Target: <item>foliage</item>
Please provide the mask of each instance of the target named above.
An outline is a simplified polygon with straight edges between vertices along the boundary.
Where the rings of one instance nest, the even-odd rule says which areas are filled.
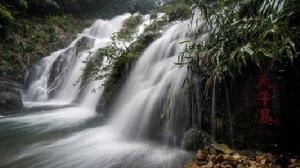
[[[156,0],[100,0],[38,0],[0,0],[0,25],[1,25],[6,27],[13,23],[14,19],[12,18],[19,18],[31,16],[59,15],[63,13],[70,13],[74,15],[81,16],[95,16],[105,18],[109,18],[121,13],[129,12],[135,12],[140,11],[143,13],[145,13],[152,9],[156,7]],[[1,26],[0,29],[1,32]]]
[[[43,18],[33,17],[29,19],[16,20],[15,24],[9,28],[11,32],[6,36],[0,44],[0,76],[6,78],[14,80],[22,80],[23,76],[28,68],[42,58],[63,45],[65,45],[70,42],[71,39],[75,38],[76,34],[80,32],[86,26],[91,23],[90,20],[77,19],[71,16],[66,15],[64,16],[48,16]]]
[[[111,37],[112,41],[109,45],[103,48],[99,49],[95,56],[90,59],[87,63],[87,67],[84,72],[81,78],[83,84],[90,80],[98,80],[106,78],[103,96],[105,100],[109,104],[117,92],[129,72],[130,67],[132,63],[134,63],[144,50],[151,42],[157,38],[162,28],[167,22],[167,17],[155,19],[151,24],[146,27],[143,34],[139,36],[136,40],[129,42],[127,36],[133,36],[132,35],[135,33],[137,26],[136,24],[129,24],[133,27],[135,27],[132,31],[131,29],[125,37],[122,30]],[[137,23],[134,18],[138,17],[133,15],[133,16],[128,18],[125,22],[122,29],[128,27],[128,23]],[[105,55],[109,59],[110,63],[108,66],[102,66],[100,62]],[[123,45],[122,46],[122,42],[126,43],[130,42],[129,46]],[[100,76],[98,72],[104,72]]]
[[[87,60],[86,63],[87,64],[82,76],[81,77],[81,81],[85,84],[90,81],[93,80],[99,80],[103,78],[103,76],[99,75],[100,70],[101,71],[107,71],[109,67],[102,67],[101,61],[102,63],[103,55],[107,57],[112,61],[118,57],[125,51],[124,44],[124,43],[131,42],[133,37],[134,32],[135,33],[138,26],[141,22],[143,17],[139,14],[134,14],[136,15],[132,15],[124,21],[123,25],[121,29],[118,33],[114,33],[111,38],[112,42],[105,47],[99,49],[95,55]]]
[[[148,11],[157,7],[157,3],[156,5],[157,0],[132,0],[131,3],[131,7],[133,12],[139,11],[139,12],[143,13],[147,13]]]
[[[86,25],[85,23],[91,21],[86,19],[79,19],[83,16],[95,16],[105,18],[113,17],[117,14],[129,11],[133,11],[132,6],[133,0],[124,0],[122,1],[116,0],[36,0],[2,0],[0,3],[0,36],[1,40],[0,45],[0,53],[1,59],[0,76],[10,78],[21,80],[26,70],[35,62],[63,43],[67,43],[69,38],[77,34],[79,26],[82,30],[82,25]],[[133,15],[127,22],[119,35],[118,39],[130,40],[132,33],[137,25],[141,22],[141,15]],[[155,6],[156,0],[137,0],[138,8],[134,10],[146,11]],[[73,16],[66,16],[66,13],[71,13]]]
[[[153,23],[146,27],[144,32],[141,36],[122,52],[119,57],[118,57],[113,60],[111,69],[108,77],[105,83],[105,90],[103,95],[107,102],[110,103],[117,92],[121,85],[122,81],[124,81],[128,73],[129,73],[130,67],[137,59],[142,53],[145,48],[159,36],[159,33],[162,28],[167,22],[167,18],[164,18],[160,19],[156,19]]]
[[[180,20],[185,20],[191,17],[191,12],[189,4],[187,0],[175,0],[167,3],[161,8],[163,8],[162,10],[169,16],[169,20],[171,21]]]
[[[18,0],[14,1],[8,0],[3,0],[1,1],[0,2],[0,23],[1,27],[0,28],[0,32],[4,33],[5,34],[10,33],[11,26],[15,26],[13,24],[19,23],[18,22],[19,16],[26,15],[26,16],[35,13],[38,15],[43,14],[48,14],[53,13],[57,11],[59,7],[58,3],[54,0]]]
[[[41,6],[46,7],[46,6],[51,7],[59,8],[59,7],[58,3],[54,0],[31,0],[27,2],[27,4],[41,7]],[[26,3],[26,2],[25,0],[21,0],[24,2],[22,3]]]
[[[131,41],[133,36],[132,36],[138,26],[142,21],[142,16],[138,14],[130,16],[128,19],[125,20],[125,21],[122,28],[118,34],[118,37],[117,38],[121,40]]]
[[[150,19],[154,19],[158,17],[158,14],[153,10],[152,9],[149,13],[150,15]]]
[[[61,1],[57,1],[64,12],[78,13],[80,15],[88,13],[96,15],[103,17],[112,17],[118,14],[124,13],[127,12],[134,13],[138,12],[142,13],[146,13],[152,9],[156,8],[157,6],[157,1],[159,0],[72,0],[70,3],[70,0],[59,0]]]
[[[14,19],[11,13],[6,7],[1,4],[0,5],[0,20],[2,20],[8,22],[12,22]]]
[[[291,18],[293,18],[299,9],[299,1],[283,0],[247,0],[237,1],[233,0],[221,1],[215,1],[211,3],[205,0],[193,0],[193,20],[197,20],[199,23],[203,23],[203,17],[198,16],[200,10],[205,17],[205,26],[198,24],[196,26],[194,41],[187,44],[186,49],[179,58],[183,63],[186,59],[190,60],[187,63],[190,69],[206,74],[212,79],[219,79],[228,74],[233,76],[237,73],[241,73],[241,69],[246,66],[248,62],[254,62],[263,71],[267,71],[271,68],[276,68],[276,62],[284,63],[288,59],[291,63],[297,55],[296,48],[294,41],[298,37],[294,37],[294,34],[299,34],[299,30],[293,25],[291,25]],[[207,32],[209,36],[206,41],[200,40],[203,32]]]
[[[79,29],[81,30],[85,24],[91,20],[87,19],[82,20],[80,15],[90,15],[91,13],[103,17],[110,17],[114,16],[118,13],[122,13],[130,10],[131,0],[126,0],[122,1],[116,0],[71,0],[12,0],[2,0],[0,3],[0,36],[1,34],[0,51],[1,61],[0,74],[2,77],[11,78],[17,80],[21,80],[26,70],[34,63],[42,57],[48,54],[60,45],[63,44],[68,43],[71,36],[75,36]],[[126,23],[128,27],[122,30],[124,38],[125,36],[130,37],[128,36],[141,19],[141,15],[133,17],[130,22]],[[70,13],[73,14],[69,16],[65,13]]]

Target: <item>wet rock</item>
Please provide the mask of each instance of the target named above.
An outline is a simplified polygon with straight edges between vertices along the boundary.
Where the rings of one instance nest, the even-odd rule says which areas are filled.
[[[80,51],[81,52],[90,48],[91,48],[94,43],[95,40],[88,37],[85,37],[85,36],[81,38],[77,41],[76,45],[77,53],[77,55]]]
[[[207,168],[213,168],[214,166],[214,162],[213,161],[209,161],[207,165]]]
[[[0,114],[3,115],[15,114],[16,113],[22,112],[23,108],[22,98],[21,94],[22,86],[16,82],[2,79],[0,77]]]
[[[48,82],[48,86],[50,86],[50,88],[56,88],[54,87],[60,86],[63,82],[63,75],[65,75],[66,71],[67,64],[68,58],[62,54],[55,60],[55,62],[53,64],[52,69],[51,69],[49,78]],[[54,93],[51,93],[56,90],[54,89],[52,90],[54,91],[50,91],[49,95],[51,95]]]
[[[206,150],[198,150],[197,154],[196,155],[197,160],[203,161],[201,160],[206,160],[208,153]]]
[[[234,152],[226,145],[224,144],[212,144],[212,148],[213,146],[214,148],[215,149],[226,154],[230,154]]]
[[[214,168],[222,168],[221,163],[220,165],[219,163],[215,165]]]
[[[243,164],[239,164],[238,163],[237,168],[247,168],[247,166]]]
[[[234,168],[230,165],[225,165],[224,168]]]
[[[238,153],[234,153],[232,157],[236,160],[240,159],[241,157]]]
[[[216,161],[216,155],[214,154],[212,154],[208,156],[207,159],[208,160],[214,162]]]
[[[277,158],[276,163],[282,166],[283,167],[287,167],[289,163],[289,162],[288,158],[282,155],[280,155],[278,159]],[[293,161],[295,160],[290,160],[291,163],[295,163]]]
[[[198,160],[197,165],[201,166],[206,165],[209,163],[206,161],[199,161]]]
[[[212,143],[212,138],[206,132],[199,130],[191,128],[192,129],[190,129],[184,133],[182,144],[182,147],[187,150],[195,150],[206,147],[207,146]]]
[[[300,168],[300,162],[299,157],[288,158],[287,156],[281,155],[282,156],[273,155],[270,153],[262,153],[246,151],[236,151],[229,149],[226,145],[220,144],[215,144],[213,145],[204,147],[203,149],[198,150],[197,155],[196,153],[195,161],[200,168],[211,168],[209,167],[218,168],[274,168]],[[186,168],[191,168],[187,166]]]
[[[290,159],[288,165],[289,163],[288,168],[300,168],[300,159],[299,159],[294,158]]]
[[[184,167],[187,168],[199,168],[199,166],[195,163],[191,162],[189,163]]]
[[[52,68],[51,69],[49,78],[48,83],[49,88],[57,88],[61,86],[64,81],[62,80],[64,75],[65,76],[68,72],[68,67],[72,66],[81,55],[80,53],[91,48],[95,40],[85,36],[80,38],[77,42],[75,46],[69,48],[58,56],[58,57],[53,64]],[[55,95],[55,91],[58,89],[49,89],[51,90],[49,93],[50,97],[54,95]]]
[[[224,158],[225,157],[221,154],[220,154],[216,156],[216,162],[219,163],[223,162]]]
[[[230,157],[230,155],[228,154],[224,154],[222,155],[224,160],[228,160]]]

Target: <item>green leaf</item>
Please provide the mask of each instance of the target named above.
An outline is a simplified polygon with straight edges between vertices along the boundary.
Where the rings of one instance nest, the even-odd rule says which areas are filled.
[[[286,52],[288,57],[291,61],[292,62],[293,62],[293,58],[294,58],[292,51],[289,49],[287,49]]]
[[[246,5],[248,5],[252,3],[252,0],[245,0],[242,2]]]
[[[240,56],[244,64],[245,66],[246,64],[246,62],[245,55],[241,54],[241,56]]]
[[[278,13],[282,11],[284,6],[285,0],[283,0],[279,5],[277,9],[277,11]]]
[[[9,21],[13,21],[14,19],[14,17],[13,17],[11,12],[4,6],[0,4],[0,19],[6,20]]]
[[[295,52],[296,51],[295,47],[295,43],[291,40],[292,39],[288,37],[288,38],[285,39],[286,44],[289,44],[292,48]]]
[[[230,57],[230,59],[234,59],[234,58],[238,52],[240,50],[236,49],[235,50],[231,52]]]
[[[260,48],[259,51],[262,52],[264,56],[271,58],[273,58],[273,54],[266,49],[264,48]]]
[[[248,45],[244,46],[241,48],[242,52],[246,52],[247,53],[251,56],[252,56],[254,52],[251,48],[251,45],[250,44],[246,44]]]
[[[19,3],[20,7],[24,9],[27,9],[28,8],[28,4],[26,0],[20,0]]]

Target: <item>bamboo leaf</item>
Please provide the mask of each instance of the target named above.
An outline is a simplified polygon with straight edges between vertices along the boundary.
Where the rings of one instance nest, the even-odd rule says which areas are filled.
[[[247,46],[242,47],[243,51],[244,52],[248,53],[251,57],[252,56],[254,52],[251,48],[251,45],[249,44],[245,45]]]
[[[291,50],[289,49],[287,49],[286,52],[288,57],[291,61],[292,63],[293,61],[293,54]]]
[[[288,38],[285,39],[286,44],[289,44],[292,48],[295,52],[296,51],[295,47],[295,43],[291,40],[292,39],[288,37]]]
[[[271,58],[273,58],[273,54],[266,49],[264,48],[260,48],[259,51],[265,56]]]

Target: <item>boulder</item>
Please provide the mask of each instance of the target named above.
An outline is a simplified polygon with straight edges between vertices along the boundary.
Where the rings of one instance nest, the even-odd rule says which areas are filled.
[[[81,52],[90,48],[93,46],[95,40],[91,38],[84,36],[78,40],[76,44],[76,55]]]
[[[0,78],[0,115],[6,115],[18,113],[23,111],[22,94],[21,96],[22,87],[23,86],[18,83],[13,81],[5,80]]]
[[[233,149],[232,151],[227,145],[223,144],[217,144],[215,143],[211,145],[213,148],[217,150],[226,154],[230,154],[233,153]]]
[[[212,143],[212,139],[211,136],[204,131],[203,131],[196,129],[192,128],[188,130],[184,133],[183,139],[181,144],[183,148],[187,150],[196,150],[203,147],[207,146]]]

